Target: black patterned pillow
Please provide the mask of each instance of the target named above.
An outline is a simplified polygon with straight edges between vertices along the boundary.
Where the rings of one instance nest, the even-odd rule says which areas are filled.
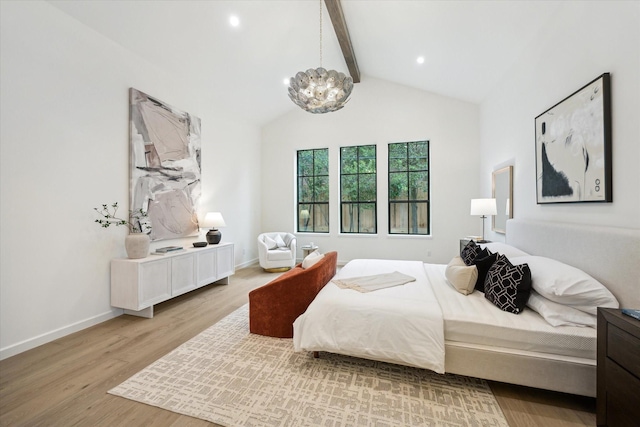
[[[463,248],[460,255],[464,262],[467,266],[472,265],[478,254],[480,253],[481,249],[473,240],[470,240],[468,244]]]
[[[498,258],[488,271],[484,285],[485,289],[485,298],[502,310],[516,314],[521,313],[525,306],[529,298],[531,291],[531,273],[528,264],[512,265],[504,255],[499,255]]]
[[[483,249],[481,249],[478,253],[475,260],[474,259],[474,263],[480,259],[484,258],[491,255],[493,253],[486,248]]]
[[[478,271],[478,277],[475,285],[475,289],[481,292],[485,292],[485,283],[487,275],[490,269],[496,261],[498,257],[499,253],[491,254],[487,249],[483,249],[480,253],[476,258],[473,263],[476,267]]]

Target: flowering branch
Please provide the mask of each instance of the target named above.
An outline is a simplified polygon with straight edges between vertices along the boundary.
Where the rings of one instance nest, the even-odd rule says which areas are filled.
[[[129,210],[129,220],[127,220],[117,217],[118,203],[116,202],[110,205],[104,204],[99,208],[93,208],[102,218],[96,219],[95,222],[99,224],[102,228],[107,228],[112,225],[116,226],[127,225],[131,233],[146,233],[150,232],[152,227],[147,220],[148,216],[146,212],[141,209],[133,210]]]

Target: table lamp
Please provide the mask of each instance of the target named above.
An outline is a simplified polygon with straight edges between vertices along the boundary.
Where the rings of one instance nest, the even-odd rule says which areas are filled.
[[[497,215],[497,210],[496,199],[488,198],[482,199],[472,199],[471,204],[470,215],[477,215],[481,217],[483,227],[482,240],[478,242],[480,243],[486,242],[485,237],[485,218],[489,215]]]
[[[210,212],[206,214],[203,222],[203,226],[212,228],[206,233],[206,239],[209,244],[217,244],[221,241],[222,233],[216,228],[227,226],[220,212]]]

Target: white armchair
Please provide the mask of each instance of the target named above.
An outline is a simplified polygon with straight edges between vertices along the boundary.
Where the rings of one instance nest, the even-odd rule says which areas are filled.
[[[258,249],[260,266],[265,270],[270,272],[281,271],[285,271],[295,266],[296,256],[296,238],[293,234],[285,232],[271,232],[258,235]]]

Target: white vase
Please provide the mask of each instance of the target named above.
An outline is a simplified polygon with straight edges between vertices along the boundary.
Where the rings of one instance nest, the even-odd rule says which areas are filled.
[[[149,254],[150,240],[148,234],[138,233],[131,233],[125,237],[125,248],[129,259],[138,259],[147,257]]]

